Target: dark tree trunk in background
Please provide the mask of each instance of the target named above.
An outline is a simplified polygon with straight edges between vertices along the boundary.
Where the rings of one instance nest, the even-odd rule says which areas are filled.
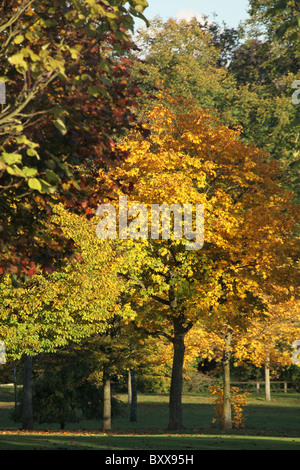
[[[23,388],[23,407],[22,426],[24,430],[32,430],[34,426],[33,417],[32,394],[32,356],[25,355],[24,360],[24,365]]]
[[[223,358],[223,368],[224,372],[223,385],[223,425],[224,429],[232,429],[231,405],[230,381],[230,347],[232,335],[232,330],[228,328],[227,332],[225,336],[225,346]]]
[[[169,404],[169,422],[168,429],[173,430],[179,430],[183,428],[182,399],[182,383],[183,381],[182,376],[184,359],[185,349],[184,338],[185,340],[185,331],[180,322],[175,320],[174,323],[173,355],[173,360]]]
[[[17,373],[16,364],[14,364],[13,372],[14,380],[14,399],[15,403],[14,408],[15,408],[15,412],[17,412],[18,400],[18,390],[17,377]]]

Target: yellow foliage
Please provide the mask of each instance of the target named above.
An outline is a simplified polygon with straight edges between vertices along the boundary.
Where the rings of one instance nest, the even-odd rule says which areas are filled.
[[[286,366],[292,364],[292,353],[291,346],[294,341],[300,339],[300,302],[292,297],[287,301],[275,304],[269,301],[268,310],[265,311],[263,316],[253,319],[247,330],[238,334],[235,343],[234,353],[237,363],[241,363],[246,360],[251,361],[255,366],[259,367],[265,364],[267,359],[270,366]]]
[[[244,427],[245,421],[245,417],[243,413],[243,409],[247,404],[247,398],[250,394],[246,392],[241,393],[237,387],[231,387],[231,405],[233,414],[232,421],[233,427],[236,429],[240,429]],[[216,386],[212,386],[210,389],[210,393],[214,399],[214,405],[216,416],[217,417],[213,419],[213,423],[218,422],[219,427],[223,427],[223,411],[224,407],[223,402],[223,388]]]
[[[81,260],[74,263],[68,262],[63,268],[50,274],[34,274],[27,283],[16,288],[11,278],[7,277],[0,283],[0,336],[5,341],[8,355],[15,358],[21,357],[24,353],[31,354],[36,354],[43,351],[54,351],[57,347],[65,345],[70,341],[78,341],[87,336],[107,329],[109,319],[116,315],[127,319],[132,318],[133,312],[129,304],[121,305],[120,300],[120,295],[124,287],[124,282],[118,275],[118,271],[122,258],[118,255],[110,244],[97,239],[95,232],[95,223],[82,217],[71,214],[61,206],[57,206],[54,210],[53,223],[60,224],[66,236],[72,238],[80,250]]]
[[[269,161],[265,153],[243,142],[240,128],[229,129],[208,113],[183,100],[178,107],[176,100],[169,98],[166,105],[159,105],[148,113],[143,126],[151,131],[147,138],[135,130],[118,146],[128,155],[125,161],[99,173],[99,182],[108,192],[110,196],[107,202],[115,201],[118,214],[118,197],[126,194],[129,208],[137,202],[147,207],[149,216],[151,204],[205,204],[205,241],[201,250],[185,252],[185,240],[151,240],[149,232],[149,240],[121,240],[120,244],[125,251],[130,251],[131,263],[123,267],[123,272],[130,283],[132,300],[138,313],[136,320],[139,325],[145,325],[150,332],[159,331],[171,337],[174,333],[174,321],[179,319],[188,334],[186,338],[187,362],[193,361],[200,349],[204,356],[211,357],[223,349],[222,343],[225,326],[230,325],[234,330],[234,338],[242,331],[250,327],[255,318],[260,316],[262,305],[266,309],[266,296],[271,296],[273,304],[285,301],[291,296],[290,287],[297,284],[297,272],[295,263],[298,241],[291,235],[300,216],[292,202],[292,195],[278,184],[281,174],[278,162]],[[175,299],[173,308],[170,302],[171,298]],[[190,326],[199,328],[189,331]]]

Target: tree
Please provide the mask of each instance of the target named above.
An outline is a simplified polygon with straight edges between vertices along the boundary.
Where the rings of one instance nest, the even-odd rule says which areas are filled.
[[[267,401],[271,401],[270,380],[270,369],[280,366],[292,365],[292,355],[291,348],[294,340],[300,336],[299,321],[299,300],[292,299],[287,302],[276,304],[271,304],[268,310],[262,318],[258,318],[254,321],[246,332],[242,332],[237,340],[234,353],[235,359],[238,363],[245,361],[249,362],[258,367],[263,367],[265,370],[265,388]]]
[[[291,105],[294,84],[298,78],[300,65],[299,46],[300,33],[299,8],[298,2],[293,0],[283,0],[276,2],[267,0],[250,1],[250,7],[249,11],[250,17],[245,23],[251,27],[248,36],[252,39],[251,43],[260,43],[256,51],[252,49],[252,59],[259,59],[260,69],[264,78],[264,89],[276,105],[277,110],[281,108],[279,113],[275,111],[276,119],[267,118],[266,125],[269,121],[271,126],[267,126],[268,138],[272,143],[270,154],[281,160],[284,169],[284,173],[289,175],[289,181],[299,201],[299,106]],[[264,50],[268,51],[265,55],[261,54]],[[236,63],[233,68],[239,69]],[[257,86],[257,83],[252,85]]]
[[[62,0],[41,2],[34,0],[16,0],[9,2],[5,1],[1,3],[0,41],[1,47],[0,80],[5,82],[7,91],[6,104],[2,105],[0,124],[0,190],[1,194],[0,245],[1,254],[0,273],[23,274],[23,268],[30,269],[33,263],[44,266],[55,265],[66,256],[70,257],[73,245],[64,238],[58,228],[52,235],[52,244],[44,230],[51,212],[50,203],[58,199],[74,211],[86,212],[95,206],[95,201],[102,195],[101,188],[96,189],[94,183],[98,168],[108,159],[118,158],[114,150],[114,138],[134,121],[134,98],[139,91],[130,76],[127,51],[135,47],[129,34],[134,29],[134,16],[143,17],[142,12],[147,4],[146,0],[112,0],[107,2],[74,0],[67,3]]]
[[[200,24],[201,28],[209,33],[211,37],[211,42],[219,52],[219,58],[217,63],[219,66],[228,67],[232,59],[235,50],[239,47],[242,36],[242,32],[240,26],[237,29],[227,26],[225,22],[222,23],[222,27],[216,20],[214,17],[214,21],[210,21],[207,17],[204,16],[203,20]]]
[[[173,344],[173,364],[170,393],[170,408],[169,429],[179,429],[183,426],[181,401],[182,383],[182,373],[185,351],[185,339],[189,331],[200,322],[209,330],[218,326],[219,330],[246,326],[262,304],[262,292],[266,291],[279,297],[284,294],[284,290],[276,290],[277,284],[292,283],[296,280],[289,276],[295,272],[295,242],[291,235],[297,212],[291,201],[291,195],[277,184],[280,171],[275,162],[268,163],[264,154],[257,149],[246,145],[241,141],[239,129],[231,130],[220,124],[218,120],[185,100],[176,110],[176,101],[170,99],[169,107],[157,106],[148,116],[149,136],[145,139],[133,132],[121,145],[121,149],[130,153],[123,165],[101,174],[101,182],[111,189],[117,186],[115,197],[126,193],[130,207],[128,232],[129,240],[120,240],[123,249],[131,250],[132,260],[122,268],[123,274],[133,288],[132,301],[137,314],[135,323],[152,334],[158,334],[167,338]],[[205,242],[202,248],[201,233],[197,230],[192,233],[192,239],[199,235],[198,244],[192,249],[187,249],[188,240],[173,235],[166,239],[150,239],[148,220],[153,221],[153,214],[150,210],[152,204],[178,204],[181,208],[188,203],[205,205]],[[189,230],[189,234],[196,229],[194,224]],[[101,228],[107,220],[101,221]]]
[[[214,38],[209,29],[199,24],[195,17],[192,21],[170,19],[165,22],[161,18],[156,18],[150,22],[149,28],[142,28],[138,31],[136,41],[140,51],[131,53],[134,65],[133,70],[133,75],[137,80],[143,93],[137,100],[142,106],[140,113],[154,106],[158,103],[167,102],[161,98],[161,88],[174,97],[183,97],[198,104],[202,108],[211,110],[212,114],[219,111],[219,116],[223,113],[228,113],[234,94],[235,86],[225,67],[218,66],[220,51],[215,45]]]
[[[297,0],[280,0],[274,3],[272,0],[250,0],[250,7],[249,11],[250,15],[249,23],[258,26],[260,34],[266,34],[270,38],[284,42],[296,51],[299,40],[299,22],[300,10]],[[299,56],[299,49],[298,51],[298,58]]]
[[[137,421],[137,385],[136,374],[142,373],[150,369],[155,370],[163,365],[167,355],[168,349],[163,341],[157,339],[147,338],[144,331],[137,329],[134,324],[134,310],[130,318],[122,318],[116,315],[108,322],[106,331],[89,338],[81,347],[85,352],[85,356],[89,358],[89,363],[92,370],[91,376],[100,377],[96,381],[103,383],[103,414],[102,429],[107,430],[111,429],[112,423],[112,384],[115,378],[123,375],[125,369],[129,369],[130,385],[131,394],[130,407],[130,421]]]
[[[300,108],[292,103],[292,84],[298,77],[299,64],[295,58],[296,50],[291,50],[288,44],[280,45],[273,37],[261,38],[245,34],[245,39],[242,44],[234,46],[227,65],[220,64],[220,50],[222,51],[222,41],[216,25],[199,24],[196,19],[190,21],[169,19],[165,22],[158,18],[151,22],[148,29],[142,29],[137,36],[137,43],[142,51],[132,55],[144,61],[134,61],[133,74],[139,80],[140,88],[145,92],[137,99],[141,104],[139,118],[143,124],[145,111],[154,106],[168,103],[168,94],[179,99],[183,97],[195,103],[202,109],[219,118],[224,125],[231,128],[242,126],[241,138],[248,144],[255,146],[268,152],[270,158],[274,158],[281,162],[283,172],[283,182],[289,184],[299,198],[299,177],[298,173],[299,147],[299,128],[293,124],[297,121]],[[285,56],[278,61],[278,54]],[[228,44],[236,42],[231,39]]]
[[[65,429],[68,424],[79,422],[82,418],[89,419],[102,419],[103,405],[103,387],[94,380],[93,372],[88,354],[77,345],[72,344],[62,348],[53,354],[43,354],[34,359],[33,390],[33,417],[35,422],[42,423],[50,423],[59,424],[61,430]],[[115,416],[123,412],[123,407],[121,402],[112,396],[112,415]],[[19,422],[21,412],[24,405],[24,395],[22,392],[19,409],[14,413],[14,419]]]
[[[30,275],[23,283],[19,280],[17,284],[11,276],[6,275],[0,283],[1,298],[0,303],[0,335],[5,341],[9,357],[15,359],[24,358],[25,364],[31,365],[32,357],[44,352],[53,352],[71,342],[78,342],[96,332],[106,331],[109,320],[117,313],[120,306],[119,299],[124,283],[118,276],[118,272],[120,259],[113,250],[110,244],[101,242],[95,235],[96,224],[82,216],[77,216],[67,211],[61,206],[57,206],[51,223],[58,223],[62,228],[65,235],[72,238],[81,251],[81,257],[75,262],[67,262],[61,270],[43,274],[37,270],[35,274]],[[24,401],[24,426],[27,430],[33,426],[32,418],[27,418],[26,414],[32,416],[31,391],[31,367],[29,372],[24,374],[24,397],[28,396],[28,401]],[[128,309],[123,305],[119,315],[128,315]]]
[[[70,340],[77,341],[98,331],[105,331],[107,321],[118,312],[119,296],[125,283],[118,276],[119,264],[122,260],[116,254],[109,243],[104,243],[95,236],[96,223],[81,216],[76,216],[60,206],[56,208],[56,214],[52,221],[60,224],[66,237],[71,237],[80,249],[80,259],[74,263],[69,262],[63,269],[45,274],[38,272],[34,273],[24,284],[19,283],[17,287],[10,276],[6,276],[0,284],[1,293],[0,314],[0,327],[1,335],[5,340],[9,357],[19,358],[26,354],[33,355],[42,352],[53,352],[56,348],[67,344]],[[127,314],[126,306],[122,306],[123,312]]]
[[[270,71],[270,65],[268,65],[268,59],[270,59],[271,53],[269,44],[257,39],[250,39],[238,48],[235,52],[229,67],[230,72],[236,77],[239,84],[245,85],[250,84],[251,88],[255,90],[255,87],[264,83],[270,84],[274,78],[274,69]]]
[[[135,370],[136,369],[132,368],[131,367],[130,372],[131,387],[132,395],[130,411],[130,421],[132,422],[136,422],[137,420],[137,388]]]

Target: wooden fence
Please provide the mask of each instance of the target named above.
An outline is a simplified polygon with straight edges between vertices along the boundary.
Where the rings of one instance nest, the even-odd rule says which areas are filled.
[[[265,386],[265,382],[263,381],[249,381],[235,382],[236,381],[232,382],[231,383],[232,386],[241,384],[250,385],[255,385],[256,387],[256,391],[258,392],[260,391],[260,387],[261,385]],[[286,381],[270,381],[270,384],[276,384],[282,385],[283,383],[283,387],[280,387],[280,391],[283,388],[284,393],[287,393],[288,385],[292,384],[292,382]],[[273,389],[273,391],[276,391],[276,389]]]

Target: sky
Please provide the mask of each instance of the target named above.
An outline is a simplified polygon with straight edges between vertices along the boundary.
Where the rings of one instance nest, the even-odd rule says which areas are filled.
[[[189,18],[203,14],[209,17],[209,19],[213,19],[213,13],[217,14],[216,20],[221,26],[224,20],[227,26],[237,27],[240,22],[248,17],[247,11],[249,6],[249,0],[165,0],[147,0],[149,5],[144,12],[145,17],[150,20],[156,16],[160,16],[164,21],[171,17],[176,18]],[[137,22],[137,27],[141,24]]]

